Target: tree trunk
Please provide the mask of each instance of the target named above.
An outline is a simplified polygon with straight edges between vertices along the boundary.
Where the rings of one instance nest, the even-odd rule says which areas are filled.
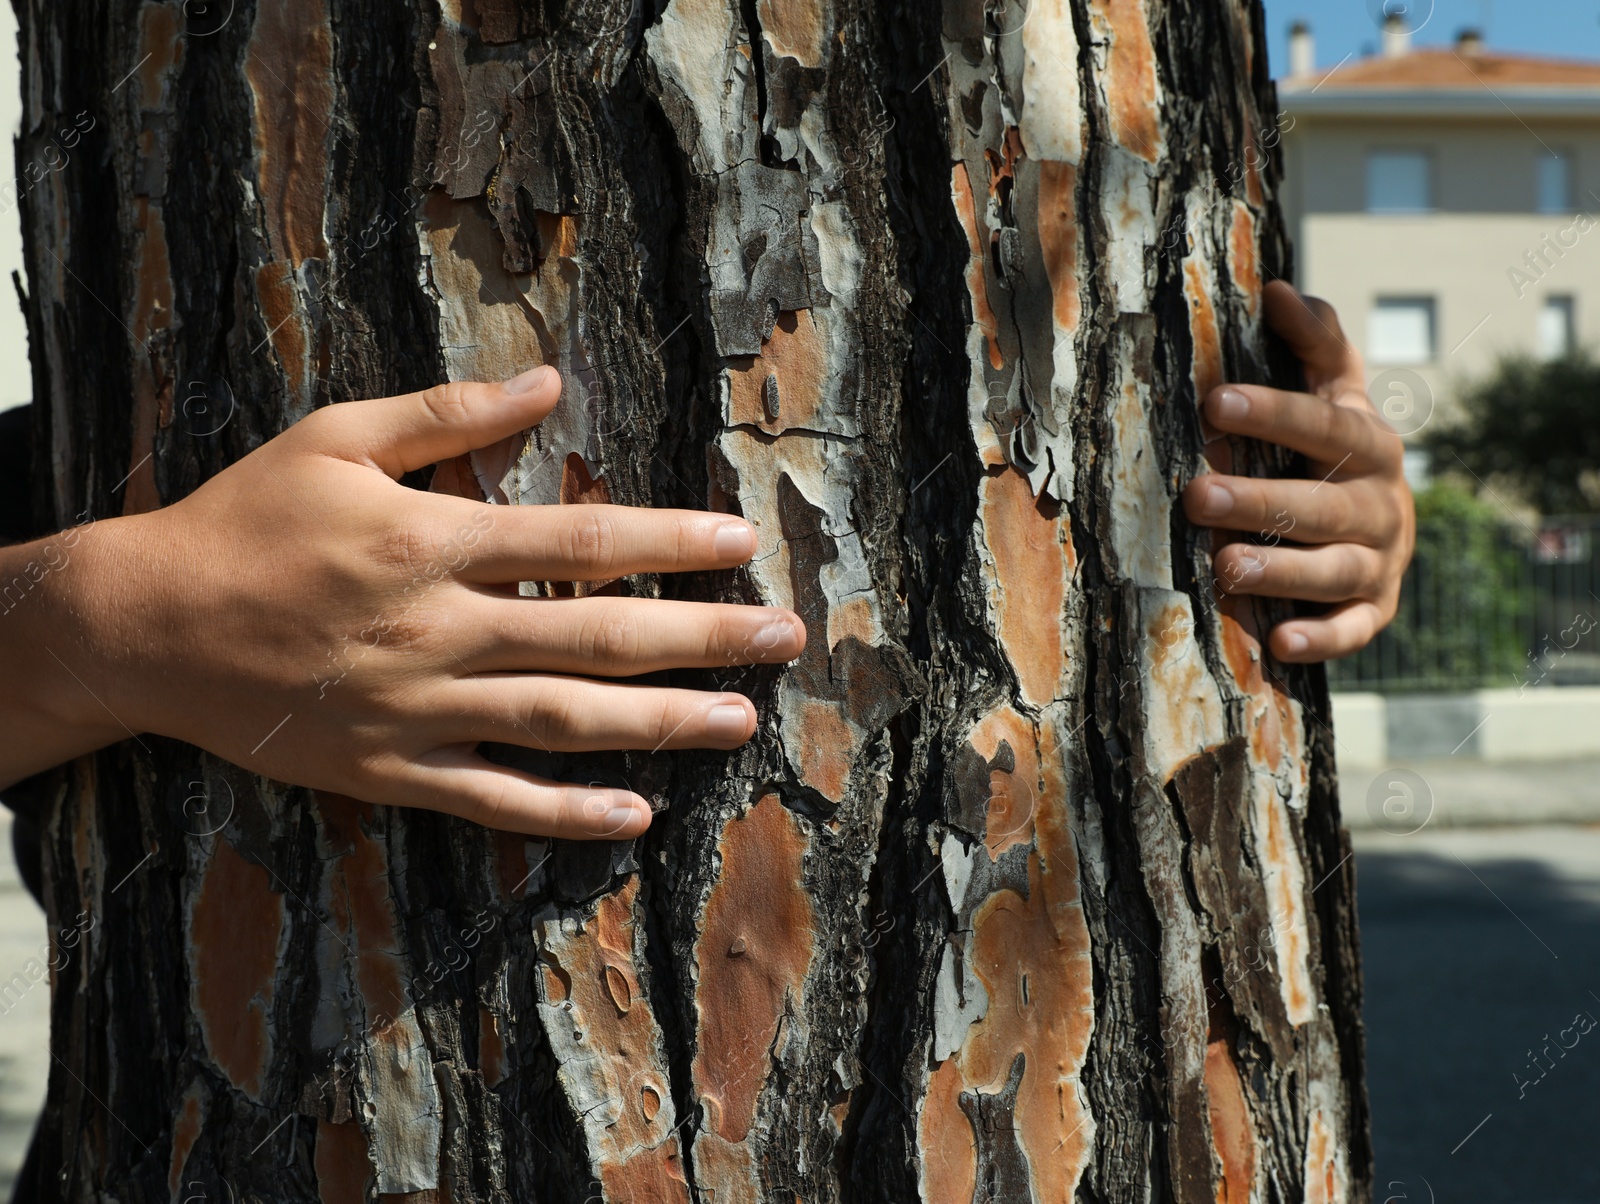
[[[1261,329],[1260,282],[1286,270],[1262,15],[1255,0],[840,0],[144,0],[15,0],[23,18],[25,223],[39,444],[56,524],[170,503],[316,406],[556,363],[568,382],[561,410],[525,440],[471,457],[449,476],[504,503],[611,501],[738,511],[759,525],[763,547],[748,572],[624,583],[639,594],[790,604],[809,624],[808,652],[789,669],[673,676],[750,692],[763,721],[739,753],[545,758],[553,776],[627,781],[661,808],[645,839],[610,845],[524,840],[425,812],[366,807],[256,778],[184,744],[143,736],[65,769],[44,839],[54,959],[52,1073],[42,1142],[44,1196],[65,1199],[668,1201],[1323,1201],[1367,1199],[1370,1181],[1352,864],[1338,815],[1323,675],[1273,663],[1259,640],[1274,611],[1214,600],[1207,536],[1187,526],[1174,499],[1202,463],[1197,398],[1221,380],[1288,378]],[[1235,463],[1283,466],[1240,442]]]

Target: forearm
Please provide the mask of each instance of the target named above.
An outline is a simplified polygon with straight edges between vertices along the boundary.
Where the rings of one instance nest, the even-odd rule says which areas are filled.
[[[126,520],[114,520],[89,527],[75,527],[30,543],[0,548],[0,790],[28,776],[135,734],[107,708],[104,698],[105,664],[93,645],[85,609],[98,595],[110,606],[111,581],[94,582],[89,563]]]

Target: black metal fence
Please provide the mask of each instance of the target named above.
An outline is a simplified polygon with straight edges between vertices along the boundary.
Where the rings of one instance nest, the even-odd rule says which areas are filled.
[[[1396,621],[1359,655],[1328,664],[1330,683],[1335,690],[1417,691],[1460,690],[1494,686],[1543,687],[1600,683],[1600,517],[1558,518],[1529,523],[1487,513],[1481,504],[1446,500],[1425,506],[1419,494],[1418,550],[1406,577]]]

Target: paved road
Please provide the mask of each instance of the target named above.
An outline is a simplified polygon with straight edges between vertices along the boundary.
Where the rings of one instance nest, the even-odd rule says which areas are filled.
[[[1600,1200],[1600,1162],[1592,1154],[1600,1088],[1600,1026],[1584,1035],[1572,1023],[1581,1012],[1600,1020],[1600,823],[1451,829],[1430,824],[1408,835],[1368,829],[1356,833],[1358,885],[1367,994],[1369,1073],[1380,1186],[1375,1200],[1485,1204],[1566,1204]],[[43,986],[25,992],[0,1018],[0,1198],[4,1198],[23,1155],[48,1074],[48,999]],[[39,953],[44,918],[18,882],[9,854],[9,822],[0,814],[0,985]],[[1523,770],[1506,800],[1533,799],[1516,813],[1537,812],[1540,774]],[[1551,780],[1570,787],[1574,774],[1552,769]],[[1600,774],[1586,778],[1600,798]]]
[[[1367,994],[1368,1064],[1381,1202],[1385,1197],[1492,1204],[1551,1204],[1600,1200],[1600,1162],[1593,1155],[1600,1086],[1600,914],[1600,825],[1527,827],[1356,833],[1358,893]]]
[[[13,975],[22,974],[22,984],[30,982],[25,972],[30,958],[46,964],[41,950],[46,938],[45,917],[21,884],[10,850],[10,813],[0,808],[0,1198],[8,1199],[43,1101],[50,1060],[48,1049],[49,1009],[48,981],[21,990],[11,983]]]

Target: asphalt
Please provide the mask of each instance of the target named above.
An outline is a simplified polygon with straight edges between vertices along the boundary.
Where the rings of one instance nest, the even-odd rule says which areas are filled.
[[[1379,1180],[1375,1203],[1574,1204],[1600,1200],[1600,1162],[1592,1154],[1600,1085],[1600,887],[1600,765],[1516,767],[1504,772],[1460,763],[1417,767],[1434,798],[1423,822],[1394,805],[1376,808],[1383,824],[1354,831],[1366,998],[1369,1088]],[[47,989],[41,984],[11,999],[0,992],[0,1199],[8,1195],[42,1100],[49,1066]],[[41,953],[45,919],[21,886],[9,856],[9,817],[0,811],[0,987]],[[1346,812],[1356,821],[1371,780],[1347,771]],[[1505,824],[1502,817],[1530,820],[1546,813],[1595,821]]]
[[[32,982],[27,974],[30,959],[37,959],[39,967],[47,966],[46,925],[43,913],[23,887],[10,852],[10,813],[0,809],[0,1198],[8,1199],[15,1176],[25,1155],[35,1121],[42,1107],[50,1062],[48,1043],[49,1021],[48,979],[24,990],[9,985],[19,973],[24,984]]]

